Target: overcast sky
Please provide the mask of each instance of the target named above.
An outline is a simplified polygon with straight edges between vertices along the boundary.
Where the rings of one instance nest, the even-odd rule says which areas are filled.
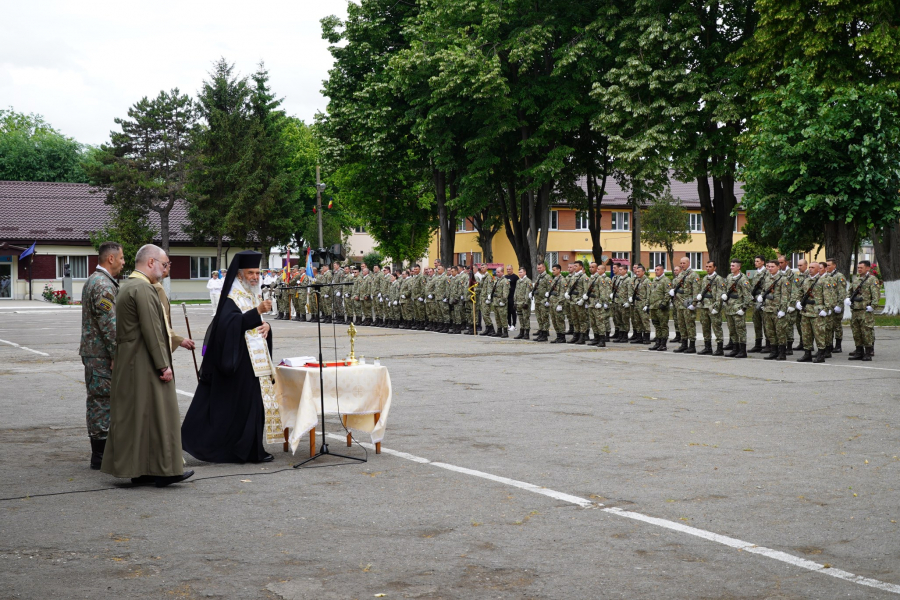
[[[347,0],[312,0],[237,2],[229,0],[156,0],[150,2],[83,0],[33,0],[23,1],[5,0],[0,9],[0,108],[12,107],[19,112],[42,114],[53,127],[83,143],[98,144],[107,141],[116,117],[125,117],[129,107],[144,96],[156,96],[160,90],[176,88],[194,97],[215,60],[223,55],[242,74],[251,75],[260,59],[266,62],[273,91],[284,100],[283,109],[309,123],[327,104],[320,91],[333,61],[321,36],[320,19],[333,14],[345,19]]]

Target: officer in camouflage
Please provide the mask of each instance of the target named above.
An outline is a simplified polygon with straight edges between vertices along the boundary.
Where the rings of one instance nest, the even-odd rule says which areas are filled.
[[[747,358],[746,339],[746,326],[745,315],[752,302],[750,282],[742,270],[742,264],[740,260],[731,260],[730,273],[725,282],[725,291],[721,296],[728,325],[729,335],[729,344],[723,349],[729,351],[726,357],[741,358]]]
[[[572,264],[564,295],[568,308],[568,312],[573,339],[568,342],[574,344],[586,344],[588,333],[588,317],[585,306],[587,285],[587,279],[584,273],[582,262]]]
[[[669,292],[672,288],[671,280],[665,275],[665,267],[659,263],[654,269],[655,277],[651,283],[646,305],[649,309],[649,316],[655,330],[655,337],[654,344],[647,350],[652,351],[666,351],[669,332],[668,324],[669,318],[669,305],[670,299]]]
[[[676,316],[679,320],[682,337],[681,345],[673,352],[692,354],[696,353],[695,341],[696,337],[695,310],[696,296],[701,293],[700,277],[690,268],[690,261],[688,257],[684,257],[680,259],[681,271],[673,281],[673,288],[670,292],[670,297],[675,298]]]
[[[780,329],[781,333],[780,337],[785,340],[785,351],[788,356],[793,354],[794,330],[794,321],[792,313],[787,312],[786,316],[778,321],[777,325]],[[777,262],[778,262],[780,272],[787,283],[789,294],[786,303],[788,310],[792,305],[793,289],[796,279],[795,271],[790,266],[785,255],[779,255]]]
[[[836,292],[836,303],[832,308],[832,313],[829,323],[831,330],[829,334],[828,341],[830,347],[830,352],[838,353],[842,353],[843,325],[842,327],[843,310],[845,306],[845,301],[847,297],[847,281],[844,275],[837,270],[836,262],[832,257],[826,260],[826,269],[828,276],[834,281]]]
[[[626,265],[617,265],[618,277],[614,282],[612,295],[610,303],[613,311],[613,317],[618,335],[613,337],[612,342],[627,343],[630,326],[630,303],[632,290],[631,279],[628,273],[628,269]]]
[[[723,334],[721,308],[722,310],[722,301],[721,297],[725,290],[725,280],[717,274],[715,264],[712,260],[706,262],[706,274],[701,281],[701,292],[695,297],[697,310],[704,338],[704,349],[698,352],[698,355],[708,355],[723,356]],[[716,336],[716,351],[712,352],[712,335]]]
[[[518,270],[518,275],[519,279],[515,290],[514,301],[517,314],[519,328],[519,332],[514,339],[530,339],[531,302],[533,297],[533,285],[524,267],[520,266]]]
[[[848,360],[871,361],[874,354],[874,312],[880,301],[880,291],[877,279],[871,271],[871,262],[863,259],[857,266],[857,275],[853,279],[848,296],[844,301],[844,305],[851,310],[851,329],[856,349],[848,355]]]
[[[770,350],[770,343],[767,339],[765,347],[763,345],[764,334],[765,330],[764,325],[764,318],[761,310],[754,309],[752,320],[755,336],[755,345],[749,349],[747,353],[757,353]],[[766,263],[765,258],[761,255],[757,255],[754,259],[754,264],[756,269],[751,282],[751,295],[754,300],[758,297],[763,288],[762,286],[767,278]]]
[[[556,332],[556,338],[549,343],[566,343],[566,339],[565,318],[563,305],[565,301],[564,295],[565,281],[561,273],[561,268],[559,264],[555,264],[552,268],[552,273],[553,277],[549,288],[544,297],[545,306],[549,308],[554,331]]]
[[[549,303],[547,299],[552,283],[552,279],[546,271],[546,264],[542,261],[537,263],[537,275],[534,282],[533,288],[533,292],[535,300],[535,309],[538,326],[538,330],[534,340],[540,342],[548,341],[549,337],[550,323],[550,310]]]
[[[608,320],[604,318],[608,311],[609,289],[609,278],[605,276],[605,265],[599,265],[595,262],[591,262],[589,267],[591,273],[586,292],[587,297],[586,304],[588,308],[589,324],[594,333],[594,337],[586,344],[598,347],[606,347],[606,339]]]
[[[125,263],[122,246],[115,242],[103,242],[99,249],[98,266],[85,283],[82,293],[82,329],[79,352],[84,366],[86,393],[86,420],[92,453],[90,461],[90,469],[100,469],[109,428],[111,378],[116,354],[116,319],[115,304],[119,285],[115,279],[121,272]]]
[[[799,290],[810,275],[808,262],[801,258],[798,262],[797,268],[793,270],[794,279],[792,285],[792,294],[789,309],[789,313],[799,298]],[[799,311],[794,310],[788,317],[792,322],[798,333],[799,342],[797,346],[792,349],[795,351],[804,351],[804,343],[802,337],[802,319]]]
[[[767,274],[762,283],[761,293],[756,296],[757,310],[763,311],[765,334],[771,345],[771,351],[763,360],[786,360],[786,341],[785,330],[779,327],[779,321],[785,318],[787,305],[790,300],[790,283],[780,270],[775,260],[766,261]]]
[[[649,305],[650,281],[642,264],[638,263],[633,266],[632,270],[635,276],[632,281],[632,290],[630,298],[631,321],[633,332],[632,338],[630,343],[650,345],[650,310]]]

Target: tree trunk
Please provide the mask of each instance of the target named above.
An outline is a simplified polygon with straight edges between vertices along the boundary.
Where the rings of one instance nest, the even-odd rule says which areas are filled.
[[[847,276],[853,275],[849,272],[854,243],[856,235],[855,227],[839,221],[830,221],[825,224],[825,242],[826,258],[835,260],[837,270]]]
[[[159,211],[160,219],[160,225],[161,247],[168,256],[169,250],[169,214],[171,209]]]
[[[599,187],[593,175],[587,175],[588,215],[592,254],[595,262],[599,264],[602,262],[603,249],[600,237],[601,231],[601,224],[602,204],[607,178],[606,172],[604,171]]]
[[[640,199],[635,199],[633,203],[632,218],[631,262],[632,265],[639,263],[641,260],[641,203]]]
[[[873,233],[873,242],[875,249],[875,257],[877,262],[879,275],[884,283],[885,303],[883,314],[894,315],[900,314],[900,224],[895,224],[880,231],[876,229]]]
[[[713,186],[711,191],[708,177],[704,175],[697,178],[703,224],[706,235],[706,243],[709,256],[720,273],[730,264],[731,251],[733,243],[734,229],[734,218],[732,214],[736,205],[736,199],[734,193],[734,176],[713,177]],[[730,172],[734,171],[733,167]]]
[[[452,264],[455,245],[455,222],[456,212],[449,209],[447,203],[447,175],[442,171],[435,169],[433,174],[435,189],[435,195],[438,208],[440,235],[440,244],[439,253],[442,263],[446,266]]]

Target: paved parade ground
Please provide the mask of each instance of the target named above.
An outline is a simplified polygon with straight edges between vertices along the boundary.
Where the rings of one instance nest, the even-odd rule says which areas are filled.
[[[356,351],[389,367],[394,396],[381,456],[369,451],[367,464],[291,470],[305,452],[305,442],[293,457],[270,445],[276,461],[263,465],[212,465],[186,459],[197,474],[188,482],[162,489],[129,486],[88,467],[90,451],[85,427],[83,368],[78,354],[81,311],[0,308],[0,598],[277,598],[294,599],[409,598],[900,598],[900,331],[878,328],[874,362],[848,362],[850,331],[845,329],[845,352],[822,365],[649,352],[642,345],[610,344],[606,349],[391,329],[360,328]],[[275,358],[315,354],[314,324],[274,321]],[[175,352],[175,376],[183,415],[196,383],[189,351]],[[189,308],[195,338],[200,338],[211,318],[209,306]],[[339,357],[349,350],[346,326],[337,326]],[[184,332],[180,306],[173,306],[175,329]],[[333,451],[349,450],[333,438]]]

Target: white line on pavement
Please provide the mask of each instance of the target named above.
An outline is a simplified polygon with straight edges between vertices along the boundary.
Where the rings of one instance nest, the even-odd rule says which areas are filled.
[[[803,569],[900,595],[900,586],[874,579],[867,578],[775,550],[748,542],[671,521],[613,507],[600,509],[612,515],[632,519],[717,543],[750,553],[759,555]],[[463,467],[437,462],[403,452],[383,448],[381,452],[422,464],[429,464],[433,466],[493,481],[567,502],[584,508],[604,505],[586,499],[527,483]],[[326,435],[337,440],[345,440],[344,436],[333,434]],[[371,444],[363,444],[369,449],[375,449]]]
[[[194,394],[182,390],[176,389],[176,393],[179,394],[181,394],[192,398]]]
[[[37,354],[42,356],[49,357],[50,355],[46,353],[35,350],[29,348],[10,341],[0,339],[0,343],[8,344],[8,345]]]

